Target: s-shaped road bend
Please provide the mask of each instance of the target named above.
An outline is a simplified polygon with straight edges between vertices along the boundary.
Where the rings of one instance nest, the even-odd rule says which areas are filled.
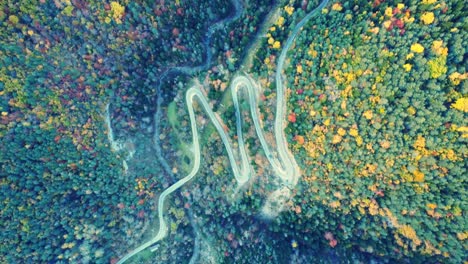
[[[272,152],[265,139],[258,115],[258,110],[257,106],[259,86],[249,77],[244,75],[238,75],[232,81],[230,87],[236,113],[236,124],[238,143],[241,161],[239,166],[236,162],[232,146],[220,120],[212,110],[207,98],[203,93],[200,84],[196,84],[188,89],[186,95],[186,103],[188,108],[191,125],[194,159],[194,165],[190,173],[186,176],[178,181],[161,193],[158,202],[158,208],[159,230],[156,236],[151,239],[129,253],[120,260],[118,264],[123,263],[130,258],[161,240],[167,235],[167,225],[164,219],[164,204],[166,197],[192,179],[198,172],[201,160],[201,155],[199,137],[193,104],[196,97],[213,123],[220,136],[227,151],[229,160],[232,167],[235,179],[239,185],[245,184],[250,178],[252,173],[242,134],[242,123],[239,104],[238,92],[242,89],[247,89],[250,111],[257,135],[267,158],[275,173],[279,177],[284,187],[282,188],[293,189],[297,183],[300,176],[300,171],[294,159],[293,155],[289,152],[284,132],[285,120],[285,111],[287,104],[285,96],[285,88],[283,84],[282,73],[287,53],[300,30],[310,19],[314,17],[325,7],[329,0],[323,0],[321,4],[309,13],[296,25],[283,48],[279,57],[275,76],[276,84],[277,102],[274,132],[277,148],[277,152]],[[150,250],[154,251],[155,247]]]

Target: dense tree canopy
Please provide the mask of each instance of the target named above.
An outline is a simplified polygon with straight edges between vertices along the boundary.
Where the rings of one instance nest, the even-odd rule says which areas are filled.
[[[275,187],[248,112],[250,106],[246,99],[241,103],[244,133],[256,173],[246,188],[237,189],[219,137],[202,112],[196,106],[204,159],[199,175],[166,201],[169,235],[155,253],[143,252],[135,261],[179,263],[202,251],[199,259],[212,258],[215,263],[273,263],[323,261],[378,259],[383,262],[408,261],[412,263],[461,263],[467,259],[466,184],[468,81],[466,48],[468,12],[464,1],[414,0],[402,2],[353,0],[349,1],[332,1],[304,26],[289,51],[283,75],[288,97],[285,129],[290,148],[302,171],[302,176],[292,198],[278,217],[266,220],[258,216],[262,201]],[[235,112],[227,92],[230,79],[237,73],[247,71],[259,83],[260,113],[265,131],[273,127],[276,94],[275,72],[279,55],[294,26],[320,3],[312,0],[278,1],[177,0],[173,1],[9,0],[0,2],[0,183],[1,263],[114,263],[130,249],[153,234],[158,195],[192,168],[194,155],[187,141],[191,138],[185,102],[182,98],[189,84],[197,81],[203,84],[214,110],[226,122],[224,128],[233,139],[237,138]],[[154,116],[159,98],[163,97],[160,134],[153,135],[156,124]],[[161,141],[162,155],[155,154],[155,136]],[[161,156],[168,158],[170,173],[163,165]]]

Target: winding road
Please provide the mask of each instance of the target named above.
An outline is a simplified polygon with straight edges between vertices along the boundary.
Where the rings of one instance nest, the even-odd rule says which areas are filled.
[[[327,4],[329,0],[323,0],[320,5],[313,10],[296,25],[283,48],[279,57],[275,75],[277,99],[274,133],[277,147],[277,151],[272,151],[266,141],[260,122],[257,105],[260,87],[248,76],[239,74],[232,81],[230,87],[236,113],[236,125],[240,159],[240,167],[236,161],[232,145],[223,127],[222,121],[213,111],[206,96],[202,93],[202,86],[198,83],[187,90],[186,97],[186,103],[188,108],[191,125],[193,145],[194,165],[189,174],[172,185],[161,194],[158,201],[158,208],[159,230],[156,236],[124,256],[117,264],[120,264],[164,238],[167,234],[168,227],[164,218],[164,202],[168,196],[193,178],[199,171],[201,156],[199,138],[194,109],[194,100],[197,99],[213,123],[220,136],[227,151],[229,160],[238,185],[243,185],[249,180],[253,172],[244,142],[242,131],[242,122],[238,94],[244,88],[247,92],[251,115],[259,141],[272,168],[282,185],[282,190],[292,190],[296,185],[300,176],[300,171],[293,156],[288,149],[284,132],[287,101],[285,97],[285,88],[283,84],[282,73],[287,53],[294,41],[301,28]],[[209,29],[209,37],[222,24],[217,24]],[[273,195],[272,199],[279,198]]]

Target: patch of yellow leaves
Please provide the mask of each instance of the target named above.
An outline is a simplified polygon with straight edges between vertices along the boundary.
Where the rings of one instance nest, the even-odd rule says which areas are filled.
[[[280,49],[281,45],[282,44],[278,41],[276,41],[274,42],[272,47],[275,49]]]
[[[378,28],[380,27],[374,27],[370,29],[367,31],[374,34],[378,34],[380,29]]]
[[[334,201],[330,203],[329,206],[333,208],[337,208],[341,206],[341,205],[340,201]]]
[[[446,64],[447,56],[440,56],[436,58],[428,61],[429,71],[432,78],[438,78],[447,72],[447,68]]]
[[[377,215],[379,212],[379,206],[374,198],[369,205],[369,209],[368,207],[369,213],[371,215]]]
[[[398,232],[406,238],[411,240],[412,241],[414,245],[419,246],[422,242],[418,237],[415,231],[411,226],[407,225],[402,225],[399,229],[398,227]]]
[[[435,16],[434,18],[434,13],[432,12],[425,12],[421,17],[421,21],[426,25],[432,24],[434,22]]]
[[[416,53],[420,53],[424,52],[424,48],[421,44],[417,43],[414,44],[413,43],[410,49],[411,51]]]
[[[452,84],[455,85],[459,85],[461,81],[462,81],[468,78],[468,73],[461,74],[457,72],[453,72],[453,73],[449,75],[449,78]]]
[[[357,136],[356,139],[356,143],[359,147],[360,146],[363,144],[363,140],[361,136]]]
[[[276,20],[276,25],[280,26],[281,28],[282,24],[283,26],[285,21],[284,17],[279,17],[277,21]]]
[[[390,148],[391,145],[389,141],[387,140],[383,140],[385,141],[380,142],[380,146],[384,149],[386,149]]]
[[[125,7],[119,4],[118,2],[113,1],[110,3],[111,9],[111,10],[113,17],[117,24],[123,23],[122,22],[121,20],[125,12]]]
[[[455,103],[451,104],[451,107],[458,110],[465,112],[468,112],[468,97],[464,97],[466,98],[459,98]]]
[[[383,26],[387,29],[391,26],[392,22],[393,21],[388,20],[384,22],[383,21]]]
[[[442,40],[438,40],[434,41],[431,48],[435,55],[442,56],[447,56],[448,54],[448,48],[443,46],[445,45],[444,44]]]
[[[425,147],[425,138],[420,135],[418,135],[417,139],[413,145],[414,148],[420,150],[424,149]]]
[[[403,69],[404,68],[406,72],[408,72],[412,69],[412,65],[408,63],[407,63],[403,65]]]
[[[343,8],[341,4],[342,3],[336,3],[332,5],[332,10],[337,11],[338,11],[338,12],[342,10]]]
[[[411,106],[407,109],[407,113],[412,116],[416,114],[417,111],[416,110],[413,106]]]
[[[298,74],[302,74],[303,73],[303,69],[302,65],[298,64],[300,65],[297,65],[296,70]]]
[[[462,241],[467,239],[468,237],[468,231],[465,231],[461,233],[457,233],[457,238]]]
[[[334,135],[332,140],[332,144],[337,144],[341,142],[342,141],[342,137],[339,135]]]
[[[413,173],[414,178],[412,179],[416,182],[423,182],[424,180],[424,173],[420,172],[422,171],[417,170],[416,169]]]
[[[465,127],[460,127],[455,130],[459,132],[463,133],[462,134],[463,139],[464,138],[468,138],[468,127],[464,126]]]
[[[391,7],[387,7],[385,10],[385,16],[390,17],[394,16],[393,15],[393,8]]]
[[[284,8],[286,12],[288,15],[292,15],[294,11],[294,7],[290,6],[287,6]]]
[[[270,37],[268,40],[268,44],[273,45],[273,44],[275,41],[273,37]]]
[[[343,128],[339,128],[337,132],[340,136],[344,136],[346,133],[346,132]]]
[[[444,159],[447,159],[451,161],[455,161],[459,160],[459,159],[454,151],[455,150],[450,149],[440,150],[441,157]]]
[[[363,115],[365,118],[369,120],[372,119],[373,115],[373,112],[370,110],[368,110],[364,112]]]

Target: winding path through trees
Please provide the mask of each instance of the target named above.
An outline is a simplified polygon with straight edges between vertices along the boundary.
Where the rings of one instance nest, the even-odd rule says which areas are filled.
[[[242,131],[242,122],[238,94],[241,89],[247,90],[248,100],[250,107],[250,111],[257,135],[267,158],[272,167],[275,174],[281,182],[281,189],[271,194],[269,200],[285,199],[289,197],[291,191],[296,185],[300,176],[300,171],[292,154],[288,151],[287,142],[284,132],[287,101],[285,97],[285,89],[283,85],[282,74],[285,60],[288,51],[302,27],[327,4],[329,0],[325,0],[296,25],[283,48],[279,58],[275,76],[276,82],[277,101],[274,134],[276,140],[277,150],[272,152],[266,141],[263,130],[260,124],[257,105],[259,88],[253,80],[245,75],[239,75],[234,78],[230,86],[236,114],[236,125],[240,159],[240,166],[238,165],[234,156],[234,150],[228,136],[224,130],[222,122],[216,115],[209,104],[207,97],[203,94],[201,84],[196,84],[187,90],[186,99],[191,125],[193,145],[194,165],[190,173],[172,185],[161,194],[158,201],[159,230],[156,236],[124,256],[117,264],[120,264],[164,238],[167,234],[167,225],[164,219],[164,204],[166,197],[178,189],[193,178],[199,171],[201,156],[199,138],[194,109],[194,101],[196,97],[216,128],[227,151],[236,181],[240,185],[245,184],[250,178],[253,170],[250,166],[250,162],[244,142]],[[240,14],[238,8],[235,15],[221,23],[217,23],[210,27],[205,45],[209,42],[214,31]],[[182,67],[172,69],[183,72],[187,71],[192,72],[205,68],[211,60],[211,52],[207,51],[207,61],[204,65],[186,69]],[[155,119],[157,123],[160,119],[160,107],[162,100],[159,95],[158,104],[158,109]],[[156,144],[159,145],[159,129],[157,124],[156,135]],[[157,148],[158,156],[161,156],[161,150]]]

